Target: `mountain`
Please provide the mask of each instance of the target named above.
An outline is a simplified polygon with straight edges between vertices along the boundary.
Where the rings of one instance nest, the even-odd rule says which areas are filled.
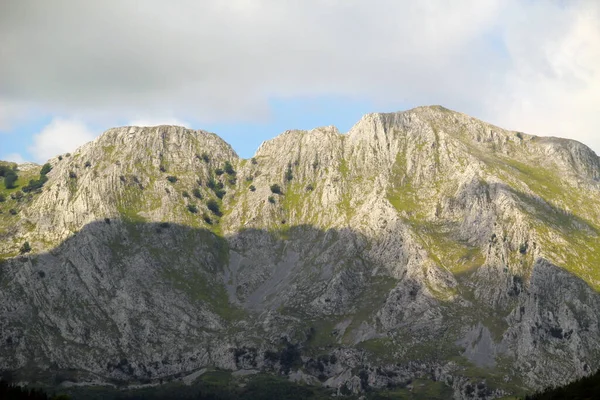
[[[0,205],[0,370],[22,382],[148,383],[197,376],[206,368],[220,368],[242,374],[263,370],[288,375],[293,380],[335,388],[341,394],[386,389],[408,390],[418,378],[421,385],[443,385],[456,398],[491,398],[535,390],[580,378],[600,368],[600,157],[579,142],[508,131],[437,105],[402,112],[367,114],[345,135],[333,127],[288,131],[262,144],[251,160],[240,159],[231,147],[215,134],[173,126],[113,128],[73,153],[51,158],[44,170],[31,165],[21,172],[17,188],[4,191],[5,201]],[[42,186],[18,195],[27,181],[44,175]]]

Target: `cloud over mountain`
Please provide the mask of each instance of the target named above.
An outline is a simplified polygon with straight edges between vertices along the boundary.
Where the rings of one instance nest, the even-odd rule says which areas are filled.
[[[514,129],[572,137],[600,149],[599,123],[596,110],[600,94],[600,5],[593,1],[548,2],[500,1],[430,1],[418,2],[383,0],[368,2],[332,0],[311,0],[299,2],[276,2],[271,0],[219,2],[215,0],[199,2],[181,0],[167,3],[156,1],[113,1],[88,3],[60,0],[45,8],[30,0],[4,4],[0,24],[0,46],[4,60],[0,80],[0,103],[12,112],[0,112],[0,127],[5,130],[17,116],[34,108],[44,113],[89,121],[109,121],[153,118],[220,122],[265,120],[269,114],[269,99],[328,96],[368,100],[379,110],[424,104],[442,104]]]

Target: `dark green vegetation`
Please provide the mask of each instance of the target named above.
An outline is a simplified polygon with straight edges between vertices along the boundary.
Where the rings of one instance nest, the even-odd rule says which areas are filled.
[[[4,180],[5,188],[8,189],[16,188],[15,183],[17,180],[18,179],[17,174],[11,171],[5,176]]]
[[[19,400],[23,399],[42,400],[164,400],[170,399],[193,400],[235,400],[239,399],[256,400],[279,400],[283,399],[298,400],[312,399],[316,400],[329,399],[334,392],[330,389],[294,383],[284,378],[265,374],[260,374],[244,378],[235,378],[227,371],[216,370],[206,372],[193,384],[189,386],[174,382],[157,387],[130,390],[105,387],[87,387],[62,389],[61,394],[50,396],[41,389],[20,388],[0,381],[0,400]],[[353,396],[346,399],[354,399],[357,397]]]
[[[275,194],[281,194],[281,188],[278,184],[274,184],[270,186],[270,188],[271,192]]]
[[[288,181],[292,181],[293,179],[292,163],[288,163],[287,169],[285,175],[285,180]]]
[[[281,400],[285,399],[296,400],[312,399],[317,400],[331,398],[332,391],[324,388],[293,383],[284,378],[265,374],[260,374],[244,378],[234,378],[229,372],[217,370],[204,373],[193,385],[189,386],[174,382],[159,387],[133,390],[121,391],[105,388],[83,389],[75,389],[69,392],[74,400],[98,400],[102,399],[127,400],[163,400],[170,399],[193,400],[235,400],[239,399],[256,400]],[[348,397],[352,399],[357,397]]]
[[[12,189],[16,187],[16,183],[18,179],[16,165],[8,165],[4,164],[0,166],[0,177],[2,177],[4,181],[4,185],[6,189]]]
[[[40,175],[38,179],[31,179],[28,184],[22,188],[22,191],[26,193],[39,189],[46,183],[48,179],[47,174],[52,170],[52,166],[48,163],[43,165],[40,171]]]
[[[226,192],[224,189],[224,185],[223,182],[215,180],[215,178],[211,176],[207,182],[207,187],[213,191],[216,196],[220,199],[221,199],[225,196]]]
[[[544,391],[525,397],[526,400],[590,400],[600,398],[600,370],[593,375],[581,379],[562,387],[556,388],[550,388]]]
[[[229,161],[225,161],[223,169],[227,174],[232,176],[236,174],[236,173],[232,165]]]
[[[221,216],[222,215],[219,204],[214,199],[210,199],[207,203],[207,208],[216,215],[219,216]]]
[[[12,163],[8,163],[0,161],[0,235],[13,227],[18,222],[21,211],[29,205],[34,200],[34,196],[41,192],[42,186],[46,183],[48,179],[47,175],[52,168],[50,164],[46,164],[38,170],[29,168],[22,171],[18,169],[16,164]],[[8,256],[15,256],[20,253],[16,251],[0,253],[0,258]],[[27,247],[20,248],[20,252],[28,252]],[[19,240],[19,247],[23,241]]]
[[[0,400],[19,400],[23,399],[44,400],[164,400],[170,399],[193,400],[235,400],[239,399],[252,400],[319,400],[330,399],[337,391],[325,387],[295,383],[290,381],[285,377],[262,373],[245,377],[233,377],[229,371],[217,370],[204,372],[193,384],[188,386],[176,380],[159,386],[139,389],[121,389],[99,386],[65,388],[60,390],[23,388],[0,381]],[[441,383],[422,379],[410,383],[412,387],[373,391],[359,395],[353,394],[347,389],[341,391],[342,399],[355,400],[362,396],[369,400],[397,399],[412,400],[439,400],[452,398],[452,390]]]
[[[70,398],[68,397],[59,396],[49,397],[43,390],[39,389],[24,388],[14,385],[8,384],[7,382],[0,380],[0,399],[5,400],[49,400],[47,399],[56,400],[66,400]]]
[[[11,163],[0,163],[0,177],[5,177],[12,172],[14,172],[16,168],[16,165]]]
[[[27,253],[31,251],[31,247],[29,243],[30,242],[23,242],[25,243],[21,246],[20,251],[21,254]]]
[[[48,163],[47,163],[43,165],[41,171],[40,170],[40,175],[46,175],[52,170],[52,166]]]

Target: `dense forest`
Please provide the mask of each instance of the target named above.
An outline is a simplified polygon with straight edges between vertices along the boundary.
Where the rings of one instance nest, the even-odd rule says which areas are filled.
[[[187,386],[177,386],[169,385],[133,390],[122,390],[103,387],[90,387],[65,389],[63,394],[49,395],[38,389],[23,388],[0,381],[0,400],[19,400],[23,399],[42,400],[58,400],[79,399],[94,400],[98,399],[129,400],[164,400],[168,399],[195,400],[233,400],[241,398],[252,400],[274,400],[285,399],[296,400],[313,399],[317,400],[330,398],[333,391],[319,387],[296,384],[280,377],[265,375],[261,375],[249,380],[243,387],[235,384],[231,379],[229,374],[217,372],[210,374],[202,379],[199,385]]]
[[[163,400],[176,398],[183,400],[233,400],[242,398],[249,400],[278,400],[282,399],[297,400],[311,399],[316,400],[331,398],[333,391],[325,388],[298,384],[277,376],[261,374],[248,380],[245,385],[238,385],[227,372],[212,371],[206,374],[198,385],[186,386],[178,386],[166,385],[134,390],[122,390],[103,387],[85,387],[65,389],[65,393],[49,394],[40,389],[24,388],[6,383],[0,380],[0,400],[76,400],[80,399],[93,400],[107,399],[118,400]],[[550,388],[538,393],[526,396],[524,400],[585,400],[600,399],[600,371],[595,374],[559,388]],[[372,392],[366,394],[366,398],[371,400],[388,399],[426,398],[416,394],[384,392]],[[349,400],[357,398],[352,395],[343,398]]]
[[[534,395],[526,396],[525,400],[583,400],[600,399],[600,370],[593,375],[581,379],[565,386],[557,388],[550,388],[538,393]]]
[[[64,395],[52,396],[53,397],[48,396],[45,392],[40,389],[24,388],[15,385],[9,384],[7,382],[0,380],[0,399],[5,400],[67,400],[70,398]]]

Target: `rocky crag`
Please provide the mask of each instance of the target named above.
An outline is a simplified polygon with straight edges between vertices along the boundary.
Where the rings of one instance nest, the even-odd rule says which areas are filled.
[[[262,369],[288,375],[293,379],[336,388],[340,394],[408,386],[416,378],[444,384],[456,398],[496,397],[561,383],[589,374],[600,367],[600,158],[582,143],[506,130],[434,105],[397,113],[365,115],[346,135],[332,127],[286,132],[262,145],[251,160],[240,159],[229,145],[212,133],[173,126],[114,128],[74,152],[48,160],[51,167],[43,188],[19,194],[19,187],[5,191],[0,207],[0,370],[27,382],[42,381],[92,383],[124,382],[152,383],[189,375],[208,367],[249,372]],[[21,171],[21,185],[40,171],[31,164]]]

